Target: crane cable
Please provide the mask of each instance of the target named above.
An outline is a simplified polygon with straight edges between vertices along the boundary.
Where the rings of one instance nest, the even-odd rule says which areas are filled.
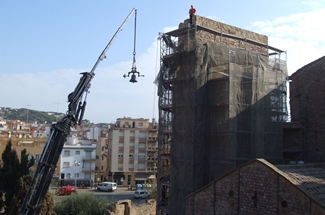
[[[136,56],[135,58],[136,54],[136,24],[137,14],[137,10],[135,10],[135,16],[134,31],[134,46],[133,55],[133,59],[132,68],[136,70]]]

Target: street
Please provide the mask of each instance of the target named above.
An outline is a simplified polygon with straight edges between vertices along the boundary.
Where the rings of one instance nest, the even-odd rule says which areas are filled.
[[[77,193],[79,194],[84,193],[90,193],[94,195],[96,197],[101,198],[99,197],[104,197],[108,199],[109,200],[117,201],[119,200],[130,199],[134,204],[139,205],[143,203],[145,203],[145,199],[136,199],[133,197],[134,191],[135,190],[131,191],[129,190],[125,187],[119,187],[113,192],[111,192],[99,191],[95,189],[77,189]],[[61,201],[68,196],[57,196],[56,194],[55,199],[56,203],[57,202]]]

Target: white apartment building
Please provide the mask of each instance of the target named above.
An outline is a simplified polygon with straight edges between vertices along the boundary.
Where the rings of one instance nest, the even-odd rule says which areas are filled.
[[[62,182],[61,186],[62,185],[75,185],[80,186],[81,182],[88,187],[93,185],[96,176],[95,173],[96,165],[95,167],[96,155],[96,144],[89,140],[81,140],[74,136],[67,137],[67,141],[63,147],[60,158],[60,178]]]
[[[135,119],[128,117],[118,118],[115,125],[110,128],[108,135],[108,162],[109,176],[110,180],[115,182],[119,185],[125,186],[130,185],[134,186],[138,183],[146,183],[146,181],[155,178],[157,169],[157,158],[158,154],[157,129],[155,125],[155,120],[152,121],[152,125],[150,125],[149,120],[141,118]]]
[[[93,127],[89,128],[89,130],[86,134],[87,138],[90,139],[94,140],[98,140],[98,136],[99,138],[101,133],[101,128],[96,126],[97,127]]]

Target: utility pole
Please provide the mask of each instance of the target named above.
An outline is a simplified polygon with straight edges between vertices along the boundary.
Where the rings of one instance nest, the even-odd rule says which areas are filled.
[[[27,108],[27,118],[26,123],[28,123],[28,108]],[[25,104],[27,107],[29,107],[32,105],[30,104]]]
[[[58,113],[59,104],[64,104],[58,101],[57,102],[53,102],[57,104],[57,111],[55,115],[56,121],[58,121],[59,116],[58,115],[59,111]]]
[[[57,104],[57,112],[58,114],[58,110],[59,104],[64,104],[58,101],[57,102],[53,102]]]

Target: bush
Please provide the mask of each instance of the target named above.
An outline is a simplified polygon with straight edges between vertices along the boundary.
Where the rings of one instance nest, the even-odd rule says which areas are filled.
[[[72,194],[64,199],[64,201],[60,201],[54,208],[54,212],[61,215],[90,215],[88,214],[95,215],[102,215],[108,208],[111,212],[114,208],[113,202],[108,200],[105,198],[96,198],[93,194],[83,193],[81,194]]]

